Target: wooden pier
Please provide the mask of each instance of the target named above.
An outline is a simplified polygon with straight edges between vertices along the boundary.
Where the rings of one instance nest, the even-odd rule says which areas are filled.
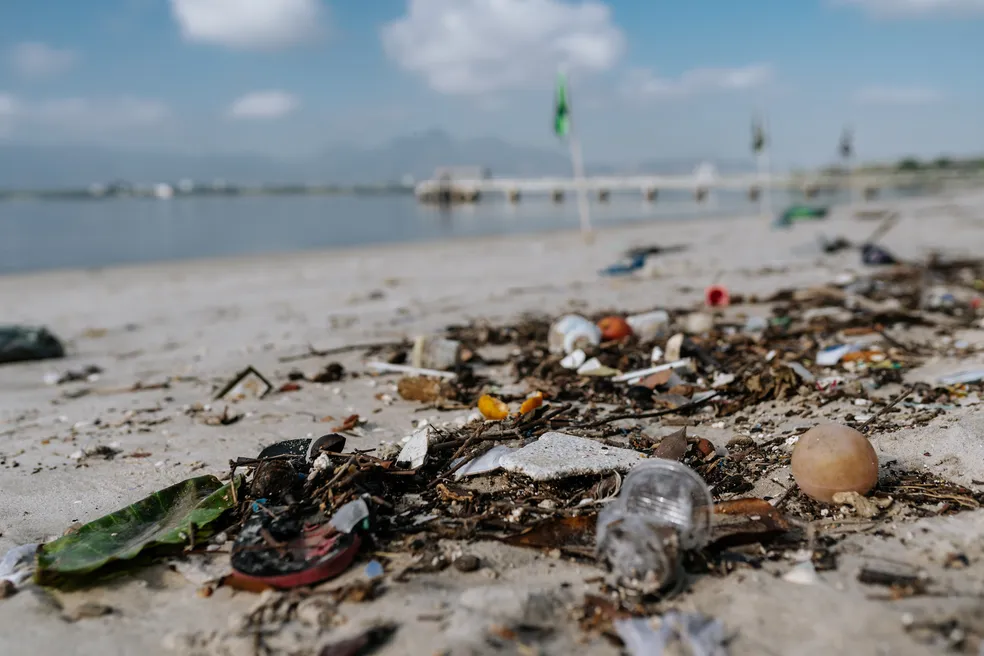
[[[984,184],[984,175],[958,172],[925,172],[865,174],[784,174],[766,178],[757,174],[719,175],[704,171],[689,175],[592,176],[579,180],[563,177],[529,178],[453,178],[446,176],[420,182],[415,188],[415,195],[420,202],[445,204],[474,203],[489,197],[500,197],[514,204],[529,196],[546,197],[557,203],[564,201],[566,195],[578,191],[579,183],[587,193],[600,202],[608,201],[613,194],[641,194],[647,201],[656,202],[663,191],[689,192],[699,202],[704,202],[711,192],[721,190],[744,193],[754,202],[766,189],[799,192],[809,199],[823,193],[848,189],[868,200],[876,198],[883,189],[916,188],[931,189],[954,183]]]

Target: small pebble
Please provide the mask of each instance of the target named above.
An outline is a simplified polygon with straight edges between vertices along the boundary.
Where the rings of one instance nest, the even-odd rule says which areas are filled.
[[[10,581],[3,579],[5,580],[0,580],[0,599],[5,599],[10,597],[16,594],[17,590],[16,586]]]
[[[465,572],[472,572],[478,570],[481,566],[481,562],[479,558],[473,555],[463,555],[453,561],[453,565],[458,571]]]

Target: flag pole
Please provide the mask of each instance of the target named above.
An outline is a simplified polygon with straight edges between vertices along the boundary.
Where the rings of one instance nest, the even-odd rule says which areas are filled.
[[[769,218],[772,214],[772,202],[771,165],[769,153],[771,144],[764,120],[759,116],[753,120],[752,148],[756,158],[758,173],[758,179],[761,186],[759,204],[760,213]]]
[[[587,242],[591,242],[592,230],[590,218],[590,207],[586,192],[583,153],[573,117],[570,102],[570,82],[562,65],[558,72],[563,81],[564,87],[565,99],[568,104],[567,111],[568,132],[567,137],[574,178],[581,232]]]
[[[589,238],[592,232],[592,228],[590,220],[590,207],[585,186],[585,175],[583,157],[580,143],[572,122],[569,143],[577,196],[577,201],[582,234]]]

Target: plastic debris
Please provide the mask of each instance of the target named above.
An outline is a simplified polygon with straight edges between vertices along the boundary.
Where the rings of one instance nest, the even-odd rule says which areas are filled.
[[[869,266],[893,265],[898,263],[897,258],[884,248],[872,243],[864,243],[861,248],[862,263]]]
[[[0,561],[0,581],[9,581],[15,588],[19,587],[33,576],[35,569],[35,556],[41,545],[35,543],[17,546],[10,549]]]
[[[597,474],[615,471],[624,472],[645,459],[645,455],[633,450],[608,446],[592,440],[556,432],[548,432],[540,437],[537,441],[509,454],[505,454],[500,458],[501,467],[508,471],[524,474],[536,481],[556,480],[573,476]]]
[[[631,384],[653,374],[669,370],[688,368],[693,364],[691,358],[684,358],[645,369],[628,372],[617,376],[613,378],[613,382],[627,382]]]
[[[457,378],[457,374],[453,372],[443,371],[403,365],[375,361],[367,363],[367,368],[377,373],[396,373],[416,376],[420,376],[453,380]]]
[[[819,580],[815,567],[809,559],[796,564],[782,576],[782,579],[788,582],[803,585],[815,585]]]
[[[633,334],[632,328],[623,317],[614,316],[610,316],[602,319],[597,323],[602,339],[606,341],[619,340],[627,338]]]
[[[584,349],[599,345],[601,341],[601,330],[593,323],[580,315],[567,315],[560,319],[551,326],[548,335],[548,345],[551,352],[558,354],[564,353],[569,354],[578,349]]]
[[[60,341],[45,327],[36,327],[16,325],[0,325],[0,364],[61,358],[65,356],[64,348]]]
[[[397,458],[397,464],[412,469],[417,469],[423,465],[427,458],[430,427],[425,427],[412,434],[400,452]]]
[[[596,377],[610,377],[617,376],[622,372],[604,365],[598,358],[591,358],[577,369],[578,375]]]
[[[612,624],[630,656],[668,656],[672,654],[683,656],[727,656],[727,638],[724,625],[719,620],[696,613],[686,613],[675,611],[669,611],[660,618],[632,618],[616,619]],[[659,627],[654,629],[653,623],[658,621]]]
[[[984,369],[972,370],[962,371],[957,373],[945,375],[938,378],[937,381],[940,385],[949,386],[960,385],[974,383],[984,380]]]
[[[713,504],[708,486],[692,469],[678,462],[660,459],[648,461],[635,467],[626,478],[618,497],[599,513],[596,534],[596,549],[599,559],[609,567],[622,585],[654,592],[680,580],[683,551],[702,547],[709,540]]]
[[[370,516],[370,510],[368,505],[364,499],[360,498],[352,501],[346,504],[337,510],[329,522],[335,529],[342,533],[351,533]]]
[[[543,405],[544,396],[541,392],[537,391],[528,397],[521,405],[520,410],[520,414],[523,415],[530,413]]]
[[[237,400],[248,398],[263,398],[276,388],[271,382],[252,366],[249,366],[240,372],[225,386],[216,393],[214,399]]]
[[[669,330],[670,320],[670,316],[666,311],[660,310],[626,317],[626,321],[640,342],[646,343],[661,337]]]
[[[501,461],[502,457],[519,449],[502,445],[496,445],[480,456],[470,461],[458,469],[455,473],[455,479],[460,479],[467,476],[471,476],[488,473],[501,469],[502,465]],[[452,463],[453,466],[458,463]]]
[[[709,307],[727,307],[730,303],[730,296],[727,288],[721,285],[711,285],[705,289],[705,304]]]
[[[807,383],[812,383],[816,382],[816,377],[800,363],[796,362],[790,362],[786,365],[794,371],[801,380]]]
[[[411,354],[411,362],[414,367],[425,369],[445,370],[453,368],[460,362],[462,346],[459,341],[429,336],[418,336],[414,342]]]
[[[384,576],[384,569],[382,564],[377,560],[372,560],[365,566],[365,575],[370,579],[375,579]]]
[[[505,419],[509,416],[509,407],[502,401],[489,395],[483,395],[478,401],[478,409],[484,418],[490,421],[501,421]]]
[[[560,363],[562,367],[571,370],[576,370],[586,363],[587,357],[584,351],[580,349],[577,349],[563,358]]]
[[[837,345],[828,347],[817,352],[816,363],[819,366],[831,367],[836,366],[847,354],[861,350],[859,346],[852,343],[847,345]]]

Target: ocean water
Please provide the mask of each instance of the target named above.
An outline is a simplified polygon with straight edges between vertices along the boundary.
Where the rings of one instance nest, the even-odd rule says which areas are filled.
[[[525,198],[514,206],[496,198],[447,210],[421,205],[411,196],[307,196],[178,197],[166,200],[129,198],[61,201],[41,200],[0,202],[0,274],[61,268],[97,268],[124,264],[282,252],[489,235],[575,229],[578,225],[577,205],[572,195],[558,205],[545,198]],[[591,219],[596,228],[625,223],[713,216],[725,218],[758,212],[758,206],[739,193],[717,192],[699,206],[688,193],[663,193],[655,203],[646,203],[640,194],[613,195],[607,203],[591,201]],[[778,210],[791,200],[785,193],[774,196],[772,206]]]

